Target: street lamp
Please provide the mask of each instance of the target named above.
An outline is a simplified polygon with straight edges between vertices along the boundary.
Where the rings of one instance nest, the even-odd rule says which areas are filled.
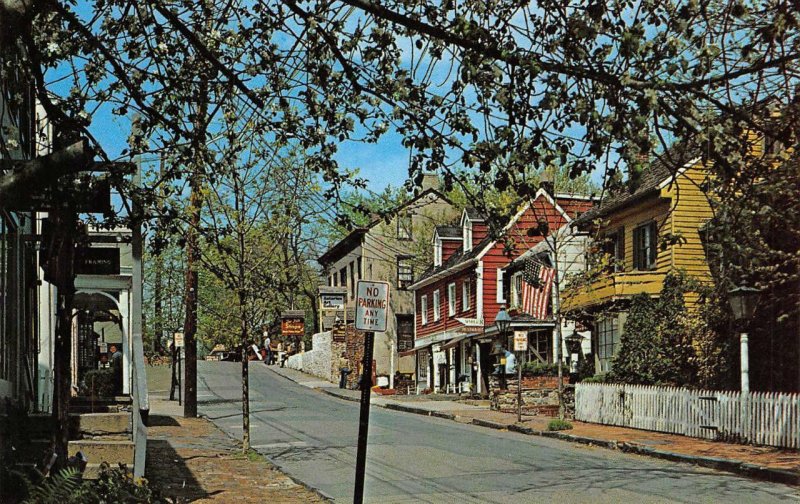
[[[729,302],[734,316],[734,320],[742,325],[754,315],[758,300],[759,289],[745,286],[740,286],[729,290]],[[741,391],[743,395],[749,392],[749,359],[748,336],[747,332],[740,332],[740,357]]]
[[[575,363],[575,371],[569,370],[572,372],[576,372],[578,363],[582,355],[582,343],[583,337],[577,331],[573,331],[571,335],[565,337],[564,342],[567,348],[569,355],[570,364],[572,364],[572,355],[575,354],[578,356]]]
[[[511,323],[511,318],[506,311],[505,306],[501,306],[500,310],[495,318],[495,324],[498,329],[498,332],[501,338],[507,333]],[[505,388],[506,386],[505,368],[500,366],[500,374],[501,388]],[[503,346],[501,343],[501,349]]]

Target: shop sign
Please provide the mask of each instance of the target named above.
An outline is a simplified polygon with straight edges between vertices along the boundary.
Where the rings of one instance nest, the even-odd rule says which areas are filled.
[[[304,321],[304,312],[296,310],[282,313],[281,324],[281,334],[284,336],[302,336],[305,334]]]
[[[343,310],[345,306],[345,294],[341,293],[321,293],[320,296],[322,308],[324,310]]]
[[[120,249],[116,247],[107,247],[103,248],[93,247],[79,247],[75,252],[74,266],[75,270],[75,274],[98,275],[120,275]]]

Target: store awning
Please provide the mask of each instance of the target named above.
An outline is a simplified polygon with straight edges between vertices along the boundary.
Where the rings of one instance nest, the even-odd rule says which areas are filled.
[[[474,335],[466,334],[465,335],[459,336],[450,340],[445,344],[441,346],[441,350],[446,350],[457,346],[460,342],[473,336]]]
[[[421,350],[426,349],[431,346],[434,342],[431,342],[413,349],[400,352],[398,352],[398,356],[401,357],[412,356],[416,354],[416,352],[417,352]]]

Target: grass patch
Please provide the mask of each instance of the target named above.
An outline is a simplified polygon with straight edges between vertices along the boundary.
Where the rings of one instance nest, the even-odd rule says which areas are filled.
[[[573,425],[569,422],[564,420],[558,419],[554,419],[549,422],[547,427],[548,431],[554,431],[569,430],[573,428]]]
[[[231,457],[232,459],[241,460],[246,459],[251,462],[267,462],[266,458],[261,454],[255,450],[251,449],[245,453],[238,451],[232,454]]]

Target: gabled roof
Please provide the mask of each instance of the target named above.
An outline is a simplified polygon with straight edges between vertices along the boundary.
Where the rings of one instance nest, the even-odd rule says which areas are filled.
[[[370,222],[365,226],[354,229],[338,242],[334,244],[324,253],[317,260],[323,267],[333,262],[361,244],[361,238],[370,230],[384,220],[379,216],[373,216]],[[432,193],[452,205],[452,201],[445,195],[435,188],[429,188],[404,203],[392,211],[392,213],[399,213],[404,209]]]
[[[661,188],[674,181],[687,166],[696,162],[699,157],[698,149],[688,148],[681,150],[676,147],[670,150],[654,161],[643,171],[637,187],[632,191],[622,190],[605,196],[599,205],[584,213],[571,224],[575,226],[585,225],[598,218],[606,215],[620,208],[631,204],[653,194],[659,193]],[[674,166],[681,166],[680,170],[675,170]]]
[[[435,226],[435,232],[440,238],[445,239],[462,239],[462,231],[460,227],[454,226]]]
[[[494,246],[496,239],[490,234],[469,250],[464,252],[463,244],[445,261],[439,266],[434,266],[428,269],[411,285],[410,289],[421,287],[431,282],[447,276],[451,273],[461,270],[476,262]],[[544,190],[540,189],[532,200],[536,201],[543,196],[564,218],[567,224],[572,220],[559,204]],[[528,209],[530,205],[526,204],[512,217],[501,232],[506,233],[511,227]]]
[[[486,221],[486,215],[477,209],[473,207],[466,207],[464,211],[469,219],[472,221]]]

